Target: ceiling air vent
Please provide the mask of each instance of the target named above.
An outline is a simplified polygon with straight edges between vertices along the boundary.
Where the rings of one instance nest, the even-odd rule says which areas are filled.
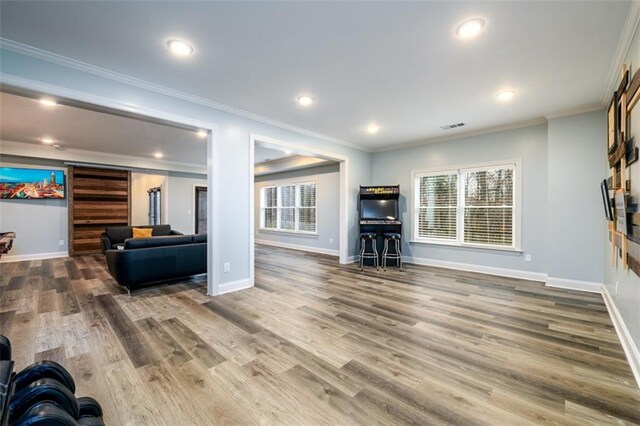
[[[440,128],[444,130],[448,130],[457,128],[462,127],[466,124],[464,123],[455,123],[457,124],[453,124],[440,126]]]

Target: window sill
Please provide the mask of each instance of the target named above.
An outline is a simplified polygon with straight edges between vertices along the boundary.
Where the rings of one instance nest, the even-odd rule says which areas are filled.
[[[491,246],[475,244],[462,244],[455,242],[451,242],[432,240],[423,240],[413,239],[409,242],[412,244],[420,244],[442,246],[454,248],[471,249],[478,250],[495,251],[513,253],[519,254],[524,253],[522,249],[518,247],[509,247]]]
[[[271,233],[278,234],[287,234],[299,236],[304,236],[315,237],[319,236],[317,232],[306,232],[302,231],[286,230],[282,230],[263,228],[259,228],[258,231],[261,232]]]

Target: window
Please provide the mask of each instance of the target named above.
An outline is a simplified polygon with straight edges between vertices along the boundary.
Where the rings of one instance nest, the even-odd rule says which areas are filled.
[[[414,215],[413,240],[417,242],[437,243],[466,246],[475,246],[519,250],[518,232],[519,226],[516,186],[517,162],[478,167],[467,167],[435,172],[414,172]]]
[[[302,233],[316,233],[316,182],[306,182],[304,183],[290,183],[264,187],[261,191],[261,212],[260,225],[261,229]]]
[[[199,186],[195,186],[195,233],[198,234],[207,232],[207,187]]]
[[[149,197],[149,211],[148,215],[149,219],[149,225],[161,225],[161,206],[162,208],[161,199],[161,187],[155,187],[147,190]]]

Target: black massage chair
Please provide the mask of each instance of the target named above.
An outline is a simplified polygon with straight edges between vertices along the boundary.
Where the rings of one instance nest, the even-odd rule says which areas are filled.
[[[75,382],[67,370],[58,363],[51,361],[42,361],[34,363],[18,373],[13,373],[14,363],[11,358],[11,343],[5,336],[0,335],[0,426],[27,426],[36,425],[59,426],[105,426],[102,417],[102,409],[97,401],[89,397],[75,398]]]

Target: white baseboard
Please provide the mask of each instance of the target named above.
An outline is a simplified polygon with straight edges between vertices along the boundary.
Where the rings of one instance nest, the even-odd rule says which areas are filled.
[[[339,256],[339,250],[321,248],[313,247],[302,245],[293,244],[277,242],[268,240],[255,240],[255,243],[258,244],[278,247],[309,252],[315,253],[324,254],[335,256]]]
[[[358,256],[351,256],[347,257],[347,264],[354,263],[358,261]]]
[[[0,259],[0,263],[5,263],[23,261],[37,260],[59,258],[68,257],[68,251],[64,251],[62,252],[40,253],[35,254],[15,255],[11,255],[7,254],[3,255]]]
[[[403,256],[403,262],[406,263],[437,267],[472,272],[482,273],[492,275],[523,279],[537,281],[545,281],[547,277],[546,273],[541,273],[528,271],[502,268],[493,267],[482,265],[470,264],[455,262],[432,259]]]
[[[253,287],[253,284],[250,278],[247,278],[239,280],[220,284],[219,289],[218,295],[224,294]]]
[[[595,282],[567,279],[552,277],[547,277],[546,282],[546,286],[556,288],[568,289],[588,292],[595,293],[602,293],[603,284]]]
[[[633,340],[610,294],[605,286],[602,286],[602,294],[606,305],[613,323],[618,336],[620,340],[628,361],[632,370],[634,376],[639,387],[640,387],[640,352]]]

